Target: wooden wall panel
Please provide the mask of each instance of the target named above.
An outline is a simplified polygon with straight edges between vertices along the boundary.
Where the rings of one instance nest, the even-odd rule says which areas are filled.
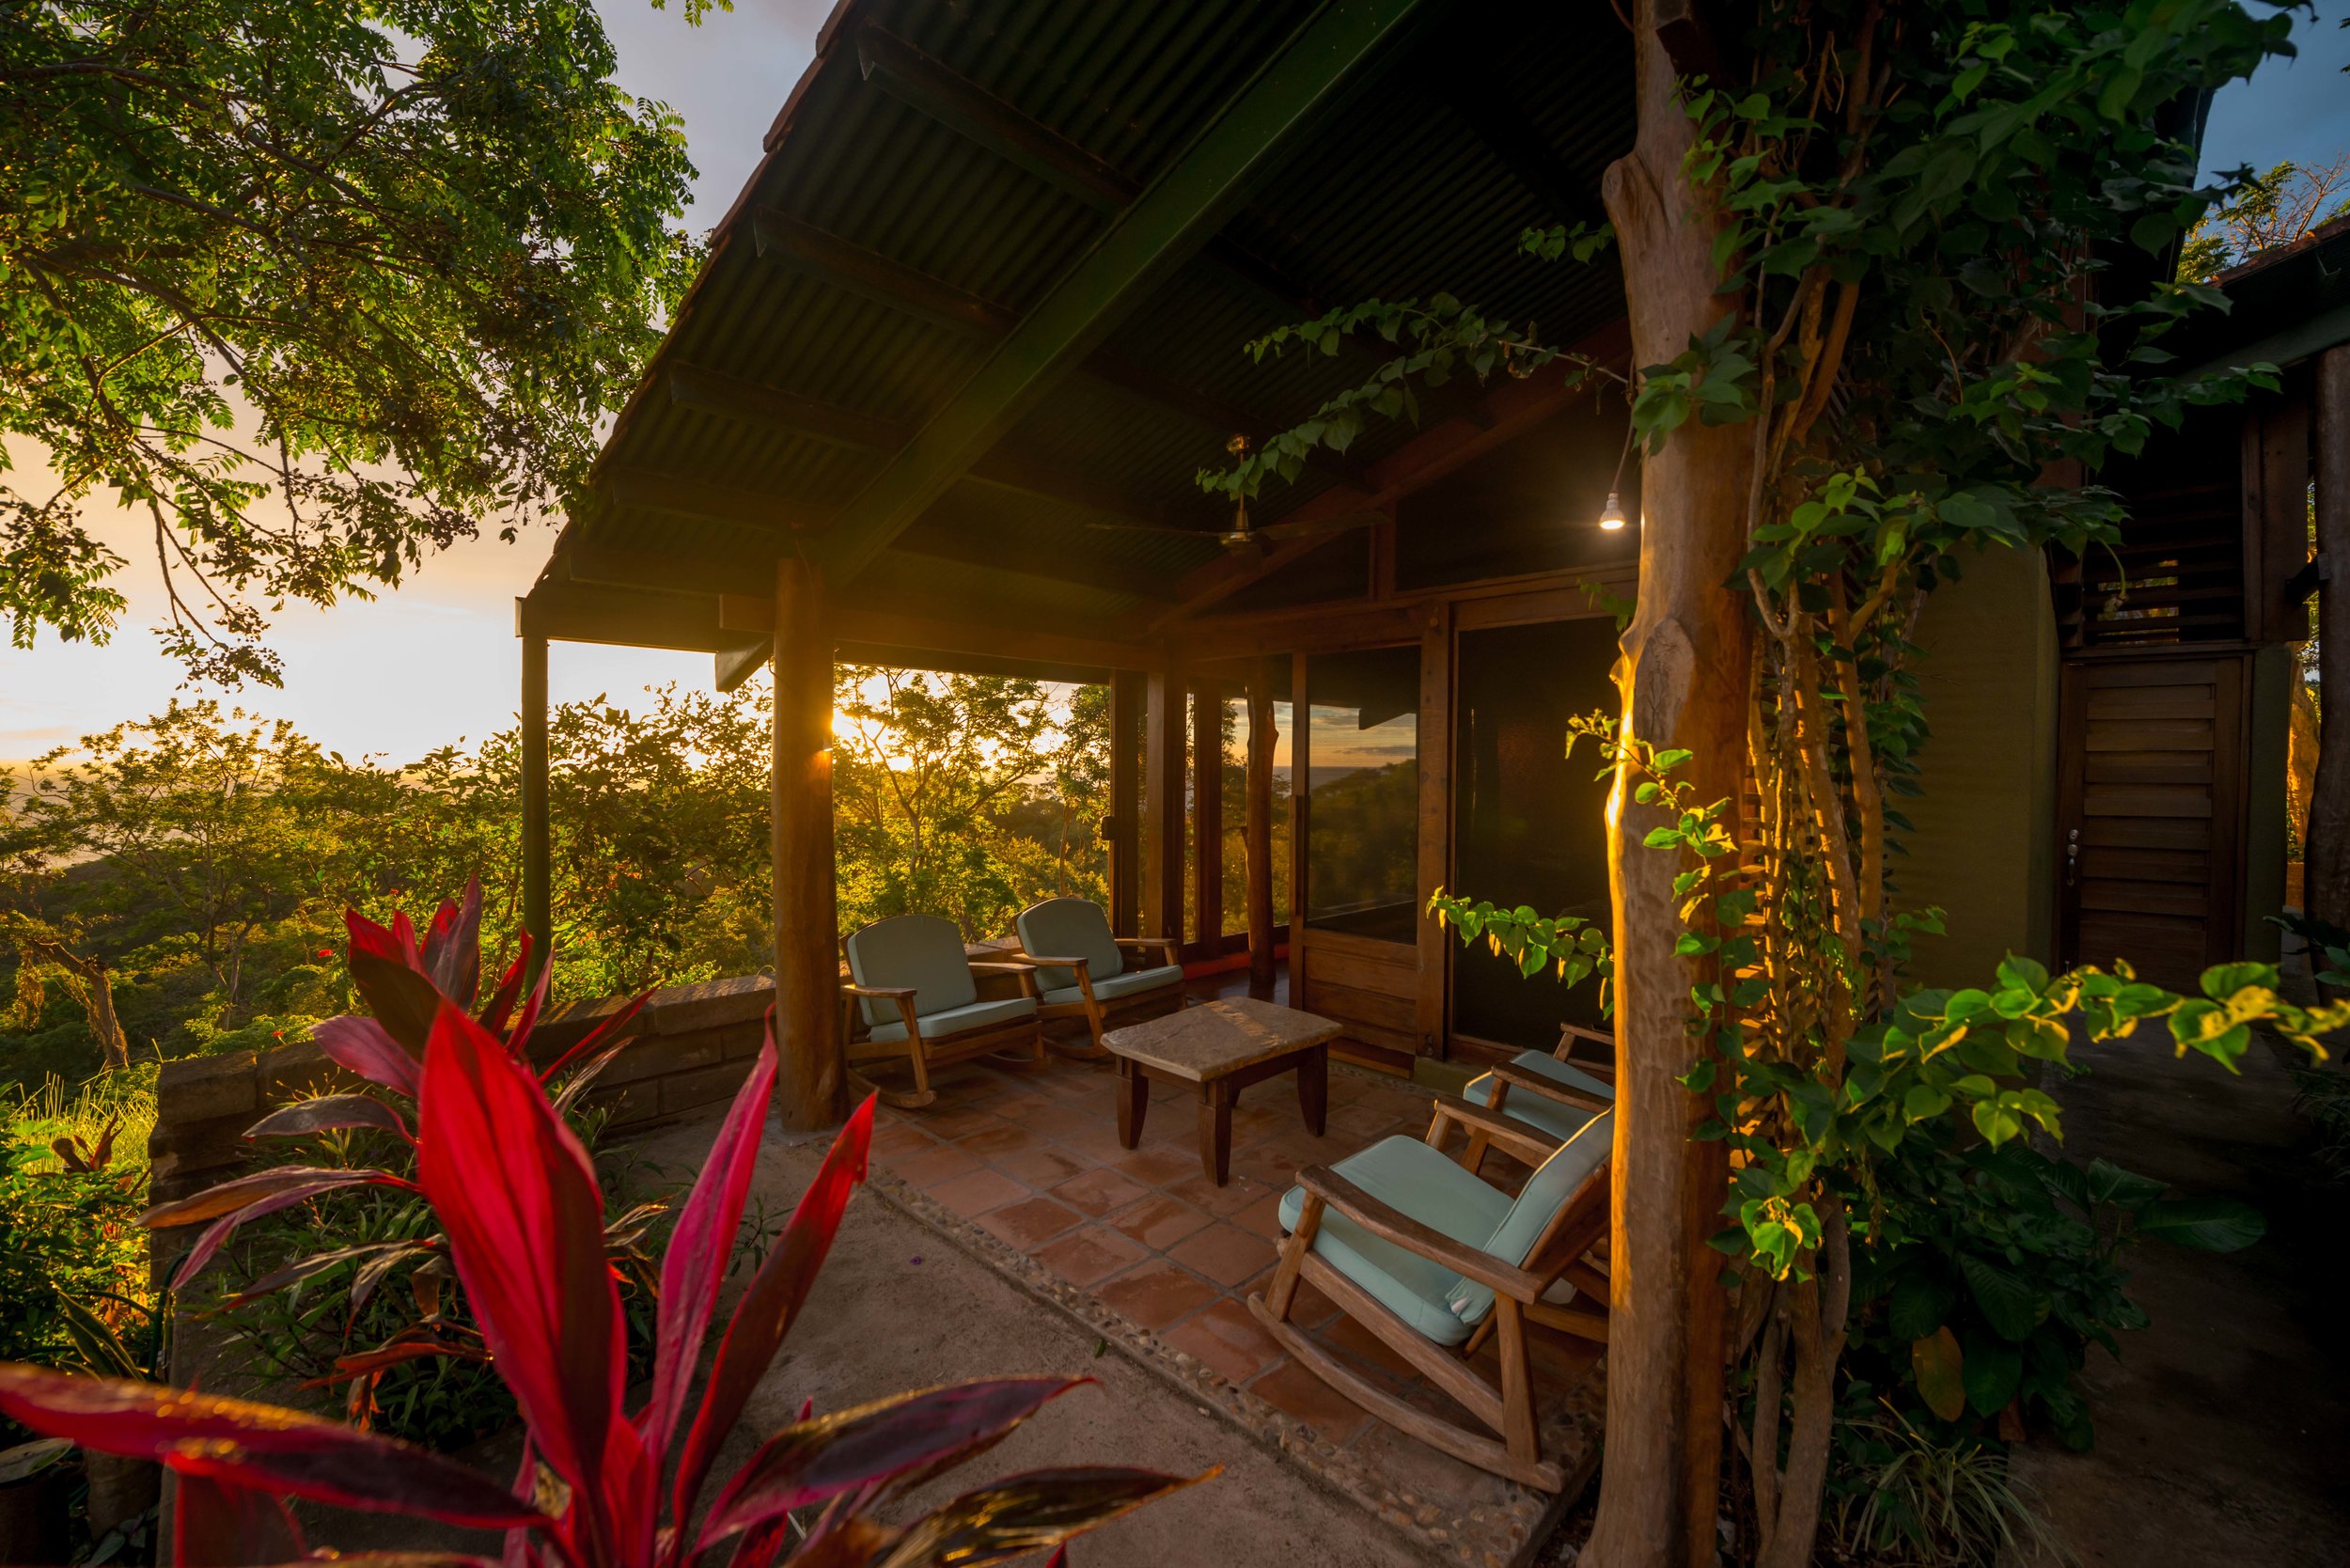
[[[2123,958],[2157,983],[2191,990],[2201,967],[2236,956],[2243,944],[2241,897],[2245,724],[2249,655],[2075,662],[2064,672],[2060,822],[2062,834],[2060,905],[2064,959],[2106,965]]]

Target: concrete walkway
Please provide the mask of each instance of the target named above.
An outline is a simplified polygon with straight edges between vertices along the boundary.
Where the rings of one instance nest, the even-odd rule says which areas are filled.
[[[2293,1080],[2282,1047],[2256,1046],[2234,1079],[2204,1058],[2176,1060],[2165,1040],[2076,1049],[2073,1057],[2092,1074],[2056,1091],[2065,1106],[2063,1150],[2077,1160],[2098,1157],[2172,1184],[2181,1194],[2235,1196],[2264,1211],[2267,1237],[2244,1252],[2215,1257],[2150,1240],[2132,1254],[2131,1292],[2153,1320],[2148,1329],[2123,1336],[2120,1361],[2092,1348],[2086,1380],[2097,1437],[2091,1452],[2074,1455],[2044,1440],[2018,1451],[2018,1473],[2037,1489],[2062,1539],[2084,1568],[2162,1568],[2254,1562],[2264,1568],[2335,1568],[2350,1560],[2350,1341],[2342,1331],[2349,1276],[2342,1241],[2345,1189],[2328,1183],[2308,1153],[2310,1128],[2292,1111]]]
[[[905,1389],[967,1378],[1026,1374],[1091,1375],[1101,1382],[1058,1400],[1004,1443],[919,1496],[933,1502],[1019,1470],[1063,1466],[1129,1464],[1190,1475],[1222,1465],[1219,1478],[1149,1506],[1072,1545],[1072,1563],[1214,1568],[1233,1563],[1395,1568],[1427,1562],[1397,1532],[1072,1321],[868,1191],[856,1194],[819,1284],[717,1467],[723,1476],[812,1397],[819,1411],[835,1410]],[[818,1165],[825,1139],[789,1144],[770,1134],[752,1193],[779,1226]],[[700,1164],[716,1119],[663,1130],[637,1145],[643,1157],[685,1171]]]

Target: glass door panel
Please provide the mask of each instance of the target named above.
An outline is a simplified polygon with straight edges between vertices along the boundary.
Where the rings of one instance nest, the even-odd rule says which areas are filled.
[[[1308,928],[1402,945],[1416,942],[1418,914],[1418,851],[1419,650],[1409,647],[1310,656],[1308,662],[1306,924]]]
[[[1614,713],[1620,700],[1608,674],[1618,651],[1615,628],[1606,617],[1465,632],[1456,644],[1453,891],[1465,898],[1606,923],[1610,917],[1605,812],[1608,782],[1596,777],[1603,760],[1588,743],[1568,756],[1568,722],[1595,709]],[[1480,947],[1452,948],[1452,1025],[1456,1032],[1521,1048],[1551,1049],[1563,1021],[1596,1027],[1600,1022],[1594,980],[1568,989],[1549,970],[1523,979],[1516,964]]]

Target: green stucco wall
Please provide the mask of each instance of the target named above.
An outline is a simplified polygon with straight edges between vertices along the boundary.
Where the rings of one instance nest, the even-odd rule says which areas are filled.
[[[2010,950],[2047,962],[2053,946],[2053,852],[2059,657],[2044,556],[2036,551],[1997,548],[1963,560],[1963,579],[1934,593],[1920,619],[1917,639],[1925,652],[1917,664],[1931,735],[1920,760],[1922,795],[1890,803],[1914,824],[1892,865],[1898,908],[1939,905],[1946,913],[1947,935],[1919,937],[1911,974],[1920,983],[1937,986],[1982,985]]]

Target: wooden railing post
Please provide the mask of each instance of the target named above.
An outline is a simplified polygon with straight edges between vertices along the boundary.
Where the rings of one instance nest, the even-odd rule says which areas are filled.
[[[1142,879],[1142,934],[1183,939],[1183,859],[1185,826],[1185,682],[1171,649],[1148,677],[1145,723],[1144,831]]]
[[[1271,1000],[1276,985],[1273,891],[1271,797],[1276,741],[1273,693],[1275,663],[1268,657],[1255,660],[1248,682],[1248,740],[1246,796],[1246,890],[1250,995],[1259,999]]]
[[[844,1075],[838,1029],[838,970],[831,769],[834,667],[821,573],[807,561],[785,557],[777,562],[775,599],[773,751],[771,803],[776,1035],[781,1061],[775,1100],[779,1120],[789,1131],[815,1130],[836,1123],[843,1114]]]
[[[1207,681],[1192,687],[1192,743],[1193,936],[1209,958],[1221,957],[1224,930],[1223,887],[1223,687],[1220,682]]]
[[[1141,803],[1142,719],[1146,698],[1145,679],[1139,671],[1120,670],[1113,674],[1110,689],[1111,799],[1108,847],[1111,922],[1116,935],[1132,937],[1141,933],[1138,923],[1141,874],[1139,860]]]

